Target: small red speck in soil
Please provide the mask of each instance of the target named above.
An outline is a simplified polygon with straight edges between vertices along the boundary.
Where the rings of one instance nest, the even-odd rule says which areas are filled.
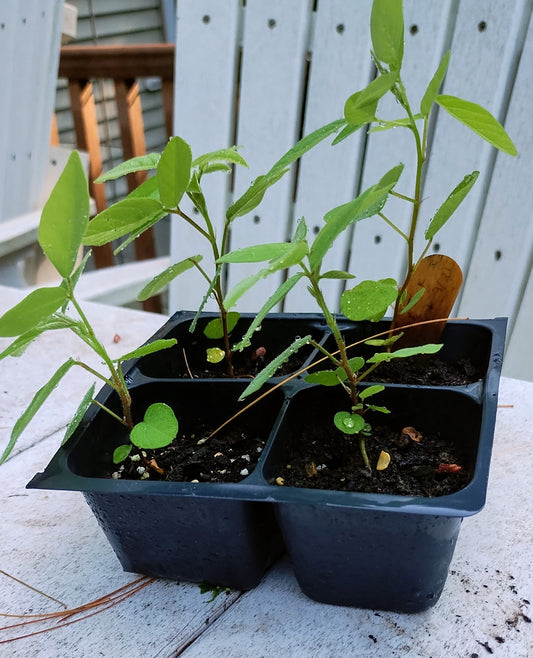
[[[436,470],[436,473],[452,474],[460,472],[462,469],[462,467],[456,464],[453,464],[441,463]]]

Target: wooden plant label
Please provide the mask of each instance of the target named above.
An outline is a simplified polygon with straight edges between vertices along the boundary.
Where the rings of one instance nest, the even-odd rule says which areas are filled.
[[[449,317],[463,281],[462,271],[458,264],[451,258],[445,255],[433,254],[421,260],[406,289],[406,305],[420,289],[424,287],[424,293],[415,305],[397,318],[396,328],[400,328],[406,325],[427,320]],[[411,346],[438,342],[446,323],[442,322],[418,327],[408,330],[400,342],[404,345]]]

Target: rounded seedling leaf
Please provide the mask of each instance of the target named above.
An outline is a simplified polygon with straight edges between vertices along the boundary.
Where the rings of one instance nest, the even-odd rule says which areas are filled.
[[[23,300],[7,311],[4,315],[0,317],[0,336],[9,337],[18,336],[32,329],[41,322],[60,308],[66,300],[66,291],[63,287],[59,286],[58,287],[40,288],[28,294]]]
[[[118,464],[124,461],[129,455],[131,451],[133,446],[129,444],[119,446],[114,450],[112,459],[114,464]]]
[[[157,178],[161,202],[168,208],[177,208],[182,197],[188,187],[191,174],[192,155],[190,147],[184,140],[179,137],[172,137],[164,150],[157,166]]]
[[[335,386],[339,384],[339,377],[337,371],[325,370],[326,371],[321,371],[310,373],[305,377],[305,382],[312,384],[319,384],[325,386]],[[344,379],[347,377],[344,373]]]
[[[391,459],[390,454],[385,451],[381,451],[377,462],[376,469],[376,470],[380,471],[384,470],[389,466]]]
[[[204,335],[210,339],[220,339],[224,337],[223,324],[221,318],[217,317],[209,322],[204,329]],[[240,317],[240,313],[236,312],[228,312],[226,315],[226,325],[228,334],[234,329]]]
[[[178,421],[172,409],[167,405],[163,403],[154,403],[148,407],[143,421],[134,426],[130,434],[130,439],[133,445],[142,449],[156,449],[164,447],[170,444],[176,436],[178,429]]]
[[[225,351],[217,347],[213,348],[208,348],[206,351],[206,358],[209,363],[215,364],[221,362],[225,357]]]
[[[75,268],[79,250],[89,221],[89,198],[88,185],[84,170],[78,152],[73,150],[65,167],[53,189],[51,194],[43,209],[38,232],[38,239],[44,253],[62,277],[69,277]]]
[[[342,411],[336,413],[334,417],[334,424],[340,431],[346,434],[356,434],[363,430],[365,423],[363,417],[358,414],[350,413],[351,412]]]
[[[366,320],[376,321],[382,318],[390,304],[394,303],[397,296],[397,285],[395,281],[389,278],[376,281],[364,281],[353,288],[344,292],[341,297],[341,310],[344,315],[351,320],[357,321]]]
[[[453,117],[465,125],[481,137],[500,150],[513,156],[517,155],[517,149],[501,124],[492,115],[489,111],[477,104],[449,95],[440,95],[434,100]]]
[[[385,387],[382,385],[372,385],[362,390],[359,394],[359,399],[364,400],[384,390]]]

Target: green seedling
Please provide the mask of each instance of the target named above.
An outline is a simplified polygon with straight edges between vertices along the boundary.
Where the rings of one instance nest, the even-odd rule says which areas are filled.
[[[150,420],[150,425],[145,427],[147,420],[135,426],[132,418],[131,399],[123,372],[123,364],[130,359],[146,355],[170,347],[176,343],[175,339],[157,340],[113,360],[95,333],[75,295],[75,287],[90,255],[90,251],[78,266],[77,262],[82,241],[89,222],[89,197],[85,175],[78,153],[73,151],[44,208],[40,222],[38,239],[44,253],[63,279],[59,286],[38,288],[0,317],[0,337],[17,337],[0,355],[0,359],[20,356],[37,337],[45,332],[60,329],[68,329],[78,336],[99,358],[107,369],[102,373],[81,360],[70,358],[57,369],[50,379],[35,395],[30,404],[15,424],[9,441],[0,458],[0,463],[5,461],[13,449],[20,435],[64,376],[76,365],[92,374],[96,379],[109,385],[119,396],[121,407],[121,416],[94,399],[95,384],[87,392],[67,429],[63,442],[71,436],[91,404],[96,404],[130,431],[131,444],[122,448],[114,457],[126,458],[133,446],[142,449],[169,444],[176,435],[177,423],[173,411],[165,405],[153,404],[146,413]]]
[[[357,436],[362,457],[366,466],[371,470],[366,451],[366,441],[371,429],[365,417],[368,411],[389,413],[385,407],[368,403],[368,399],[384,389],[378,385],[359,390],[359,385],[379,364],[393,359],[435,353],[442,347],[438,343],[376,353],[366,360],[358,356],[351,358],[334,314],[327,305],[320,284],[322,280],[332,278],[347,279],[354,278],[349,273],[338,271],[322,272],[323,258],[336,239],[355,222],[362,220],[385,203],[387,197],[395,182],[389,172],[375,185],[365,191],[354,201],[330,211],[325,218],[325,224],[310,245],[307,239],[308,229],[303,217],[299,222],[292,242],[257,246],[231,252],[220,260],[227,263],[257,262],[258,258],[269,259],[267,266],[238,284],[228,293],[225,302],[228,309],[259,280],[282,268],[294,267],[300,270],[286,281],[267,302],[257,315],[249,330],[234,349],[242,349],[248,345],[253,332],[275,303],[280,300],[304,277],[308,282],[308,290],[318,305],[333,335],[337,348],[336,352],[331,352],[308,336],[300,337],[256,376],[242,394],[240,400],[258,390],[293,353],[304,345],[311,344],[328,358],[334,369],[308,374],[307,382],[328,386],[340,385],[350,397],[350,409],[337,412],[334,417],[334,425],[345,434]],[[343,312],[350,320],[380,320],[395,298],[397,287],[393,279],[366,281],[355,287],[344,301]],[[378,347],[389,347],[400,337],[396,336],[374,341],[369,344]]]
[[[370,29],[373,50],[371,54],[377,70],[376,78],[364,89],[351,95],[345,103],[344,115],[348,124],[334,142],[339,142],[361,128],[372,126],[369,131],[407,130],[412,134],[416,152],[416,169],[414,189],[409,195],[391,188],[390,194],[399,198],[412,206],[409,228],[405,233],[381,208],[375,213],[400,235],[406,246],[406,274],[397,291],[392,322],[393,329],[400,324],[400,316],[414,307],[424,293],[423,287],[408,296],[407,292],[409,284],[418,266],[427,253],[435,237],[455,212],[472,188],[479,175],[478,171],[467,173],[451,192],[430,220],[424,234],[425,244],[420,255],[415,256],[415,237],[420,216],[424,172],[428,162],[428,139],[429,129],[434,113],[440,108],[498,149],[513,156],[517,154],[516,147],[499,122],[485,109],[475,103],[454,96],[438,94],[445,77],[450,59],[450,52],[445,53],[417,108],[407,96],[402,77],[402,69],[404,45],[404,26],[402,0],[373,0]],[[390,93],[396,101],[395,105],[403,110],[403,116],[392,119],[382,118],[378,112],[379,100]],[[404,165],[399,165],[397,170],[398,178]]]
[[[227,373],[234,376],[230,335],[240,317],[239,313],[229,311],[225,303],[225,278],[223,257],[227,252],[231,226],[234,220],[249,213],[259,205],[268,189],[288,172],[291,164],[321,141],[347,125],[345,119],[339,119],[306,136],[277,161],[267,173],[255,179],[247,191],[227,208],[221,233],[217,235],[202,188],[204,176],[216,172],[231,172],[233,166],[248,166],[235,147],[226,148],[205,154],[193,159],[190,147],[180,136],[172,137],[161,155],[154,153],[128,160],[98,178],[98,183],[117,178],[136,171],[153,170],[155,174],[125,198],[104,211],[92,220],[85,235],[84,244],[96,246],[128,236],[117,249],[115,254],[129,244],[144,231],[169,214],[188,224],[204,238],[213,264],[211,268],[205,268],[201,254],[191,256],[171,266],[159,275],[142,290],[138,298],[144,300],[157,293],[182,273],[194,267],[205,281],[207,288],[190,328],[191,333],[195,330],[198,318],[209,297],[213,298],[220,314],[205,327],[204,334],[211,339],[223,339],[223,348],[208,348],[207,361],[212,364],[225,360]],[[181,201],[185,196],[189,199],[197,211],[198,221],[184,212]]]

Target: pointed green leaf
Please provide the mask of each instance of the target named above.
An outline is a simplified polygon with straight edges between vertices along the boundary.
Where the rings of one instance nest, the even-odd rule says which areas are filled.
[[[517,149],[508,135],[500,123],[484,108],[472,102],[448,95],[440,95],[434,100],[453,117],[465,125],[488,142],[500,150],[513,156],[517,154]]]
[[[347,280],[355,278],[355,276],[347,272],[338,270],[332,270],[325,273],[320,276],[321,279],[332,279]]]
[[[386,388],[382,385],[372,385],[360,391],[359,396],[360,400],[364,400],[384,390]]]
[[[243,392],[239,398],[241,402],[243,399],[259,389],[267,380],[271,378],[280,367],[295,353],[302,347],[308,344],[311,340],[311,336],[309,335],[297,339],[279,355],[273,360],[257,375]]]
[[[134,426],[130,434],[130,441],[137,447],[143,449],[156,449],[164,447],[170,444],[174,439],[178,431],[178,421],[172,409],[167,405],[163,403],[154,403],[147,408],[143,421]]]
[[[4,315],[0,317],[0,335],[5,337],[18,336],[34,328],[46,318],[53,314],[64,302],[66,298],[66,292],[63,287],[59,286],[58,287],[40,288],[29,293],[23,300],[7,311]]]
[[[86,231],[83,244],[100,246],[137,230],[149,222],[154,223],[167,214],[158,200],[149,198],[133,198],[127,197],[104,210],[91,220]]]
[[[143,301],[156,294],[178,276],[193,267],[204,258],[200,255],[195,255],[168,267],[168,268],[158,275],[143,288],[136,298],[140,301]]]
[[[198,320],[204,308],[207,301],[211,295],[220,277],[221,272],[223,265],[218,266],[214,276],[200,304],[191,324],[189,328],[189,332],[192,333],[195,331]]]
[[[365,424],[363,417],[358,414],[342,411],[336,413],[334,417],[334,425],[342,432],[350,435],[359,433],[364,428]]]
[[[293,243],[286,242],[284,243],[274,243],[255,245],[249,247],[238,249],[223,256],[217,260],[217,264],[224,263],[249,263],[267,261],[277,258],[289,252],[293,249]]]
[[[382,413],[387,414],[391,413],[390,410],[385,407],[368,404],[366,405],[367,409],[368,409]]]
[[[292,241],[294,243],[306,239],[308,231],[308,228],[304,217],[301,217],[297,222],[296,229]]]
[[[440,87],[446,74],[448,68],[450,57],[450,51],[447,51],[443,57],[436,72],[435,73],[426,90],[420,104],[420,112],[424,117],[428,117],[431,111],[432,106],[437,96]]]
[[[251,344],[251,338],[260,327],[263,320],[270,310],[281,301],[303,276],[303,271],[288,278],[267,301],[256,315],[242,339],[233,347],[233,351],[241,351]]]
[[[308,252],[308,246],[306,241],[299,241],[295,243],[289,243],[291,248],[278,257],[271,260],[267,267],[247,277],[234,286],[234,287],[227,295],[224,301],[224,305],[228,309],[233,307],[240,297],[255,285],[261,279],[266,277],[275,272],[289,268],[301,262]]]
[[[330,123],[314,131],[302,139],[276,162],[267,174],[256,178],[249,189],[227,210],[226,217],[229,222],[233,221],[236,217],[245,215],[259,205],[267,189],[273,185],[289,171],[290,165],[312,148],[330,135],[337,131],[346,124],[344,118]]]
[[[81,402],[72,419],[67,427],[65,434],[60,445],[64,445],[72,435],[80,423],[91,403],[93,399],[95,391],[95,385],[94,383],[87,392]]]
[[[398,333],[398,334],[388,337],[384,339],[369,339],[364,343],[369,346],[379,347],[388,346],[394,343],[398,340],[403,336],[403,332]]]
[[[79,249],[89,220],[89,197],[87,180],[78,152],[73,150],[65,167],[53,189],[51,194],[43,209],[38,232],[38,239],[43,251],[62,277],[68,278],[75,267]]]
[[[398,358],[406,358],[420,354],[433,354],[437,352],[442,348],[442,344],[428,344],[420,346],[399,349],[394,352],[384,352],[375,354],[367,360],[367,363],[377,363],[388,362],[393,359]]]
[[[432,219],[425,233],[426,240],[432,240],[435,235],[449,219],[470,191],[479,176],[479,171],[475,171],[470,174],[466,175],[462,181],[456,186],[445,201],[439,208]]]
[[[370,122],[374,119],[378,102],[394,85],[397,79],[397,73],[388,73],[379,76],[375,79],[364,89],[353,94],[347,99],[344,109],[344,114],[346,121],[351,124],[358,125]]]
[[[121,163],[107,172],[100,175],[94,182],[97,183],[102,183],[106,181],[113,180],[128,174],[140,171],[156,169],[161,156],[157,153],[150,153],[129,159]]]
[[[206,337],[210,339],[220,339],[224,337],[223,325],[220,316],[210,321],[205,327],[203,332]],[[226,322],[228,334],[234,329],[240,317],[240,313],[236,312],[228,312],[226,316]]]
[[[169,348],[177,344],[177,340],[173,338],[171,339],[160,339],[139,347],[123,355],[120,358],[112,360],[117,363],[123,362],[133,358],[138,358]]]
[[[246,161],[237,151],[235,146],[231,148],[226,148],[211,152],[198,157],[192,162],[192,166],[201,169],[205,171],[205,167],[213,163],[226,163],[228,162],[246,167],[249,167]]]
[[[184,140],[179,137],[172,137],[165,148],[157,166],[157,178],[161,203],[168,208],[177,208],[182,197],[188,187],[191,174],[192,155],[190,147]]]
[[[35,395],[30,404],[17,421],[12,431],[10,439],[0,459],[0,465],[4,462],[12,451],[18,439],[24,430],[43,404],[59,383],[62,378],[75,363],[74,359],[69,359],[53,374],[51,378]]]
[[[18,357],[22,355],[28,346],[40,335],[46,331],[51,330],[68,328],[72,328],[78,324],[75,320],[68,318],[60,318],[55,315],[46,318],[31,329],[23,333],[2,352],[0,354],[0,360],[8,356]]]
[[[158,184],[156,176],[152,176],[146,180],[128,194],[127,198],[131,199],[134,198],[150,198],[159,200],[159,191]]]
[[[409,301],[406,306],[402,308],[400,314],[403,314],[411,310],[417,303],[421,298],[425,292],[425,288],[420,288],[413,296]]]
[[[345,126],[335,138],[332,142],[332,146],[336,145],[343,141],[351,135],[367,124],[367,122],[357,124],[349,124]]]
[[[397,283],[392,279],[383,279],[376,281],[364,281],[359,284],[350,290],[345,291],[341,296],[341,310],[344,315],[351,320],[357,321],[362,320],[369,320],[376,321],[382,318],[390,305],[396,300],[397,294]]]
[[[398,70],[400,69],[403,57],[404,37],[404,27],[402,5],[402,0],[374,0],[372,8],[370,27],[373,50],[376,56],[380,61],[390,65],[391,69]]]

